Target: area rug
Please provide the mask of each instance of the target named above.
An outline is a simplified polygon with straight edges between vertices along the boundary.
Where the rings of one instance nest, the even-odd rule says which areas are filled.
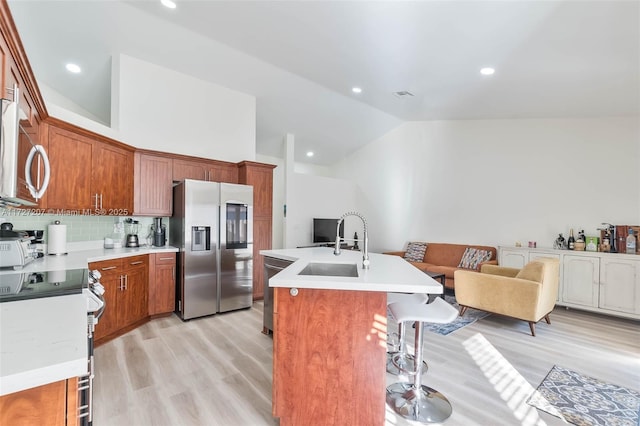
[[[640,392],[604,382],[555,365],[527,401],[529,405],[562,419],[571,424],[582,426],[639,426]]]
[[[459,329],[474,323],[479,320],[488,316],[490,313],[472,308],[468,308],[463,316],[458,316],[453,322],[446,324],[440,324],[426,323],[423,329],[443,335],[447,335]],[[459,307],[454,296],[449,295],[445,295],[445,300],[453,306],[459,311]]]

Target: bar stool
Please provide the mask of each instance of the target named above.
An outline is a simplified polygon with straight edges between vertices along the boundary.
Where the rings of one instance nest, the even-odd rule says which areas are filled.
[[[411,302],[396,302],[387,306],[395,319],[400,322],[415,321],[415,364],[417,368],[413,377],[413,383],[395,383],[387,387],[387,402],[397,414],[407,419],[423,423],[441,423],[452,415],[452,406],[445,396],[438,391],[421,383],[423,352],[423,322],[437,323],[442,324],[452,322],[458,315],[458,311],[452,306],[441,298],[435,298],[433,302],[426,304],[418,304]]]
[[[414,363],[414,355],[408,353],[406,346],[406,323],[398,320],[398,351],[387,351],[386,371],[391,374],[398,376],[402,379],[407,380],[415,373],[416,369]],[[402,302],[420,304],[425,304],[429,299],[428,294],[417,293],[413,294],[401,293],[387,293],[387,306],[393,303]],[[428,366],[424,360],[423,363],[422,374],[426,373]]]

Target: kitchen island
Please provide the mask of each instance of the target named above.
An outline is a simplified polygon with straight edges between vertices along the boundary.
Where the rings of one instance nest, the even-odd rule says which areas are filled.
[[[388,292],[442,294],[442,285],[398,256],[370,254],[370,269],[362,269],[362,254],[357,251],[344,251],[337,257],[329,247],[260,251],[265,256],[295,262],[270,279],[269,286],[274,288],[274,340],[272,414],[280,419],[280,425],[353,425],[372,426],[385,424],[386,299]],[[329,276],[328,273],[337,273],[350,276]]]

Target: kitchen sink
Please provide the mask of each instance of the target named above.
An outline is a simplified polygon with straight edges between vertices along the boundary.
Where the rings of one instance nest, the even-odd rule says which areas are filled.
[[[300,271],[298,275],[323,276],[355,277],[358,277],[357,266],[355,263],[330,263],[310,262],[305,268]]]

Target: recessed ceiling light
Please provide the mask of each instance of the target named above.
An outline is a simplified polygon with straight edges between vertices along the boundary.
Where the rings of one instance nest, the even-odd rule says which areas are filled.
[[[170,0],[161,0],[162,5],[163,5],[168,8],[173,9],[177,8],[176,7],[176,3],[174,1]]]
[[[495,73],[495,69],[490,67],[485,67],[480,70],[480,73],[483,75],[492,75]]]
[[[358,94],[362,92],[362,89],[359,87],[353,87],[352,90],[352,92]]]
[[[308,151],[306,154],[307,157],[312,157],[314,156],[314,152],[312,151]]]
[[[79,73],[81,72],[81,68],[77,64],[71,63],[67,63],[66,66],[66,68],[69,72],[74,73]]]

